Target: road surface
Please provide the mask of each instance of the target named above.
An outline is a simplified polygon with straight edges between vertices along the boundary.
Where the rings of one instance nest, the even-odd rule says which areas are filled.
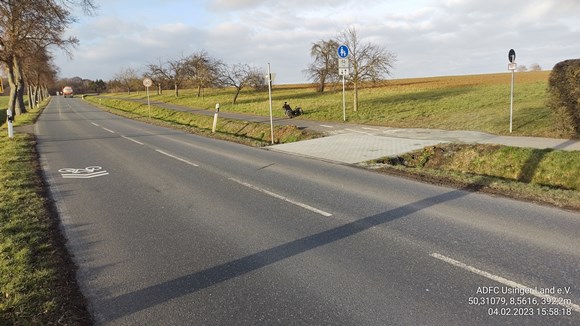
[[[580,325],[580,214],[461,190],[434,186],[366,171],[358,168],[210,139],[145,124],[103,112],[81,100],[54,97],[35,126],[42,164],[59,212],[70,250],[78,267],[78,280],[97,324],[110,325],[485,325]]]

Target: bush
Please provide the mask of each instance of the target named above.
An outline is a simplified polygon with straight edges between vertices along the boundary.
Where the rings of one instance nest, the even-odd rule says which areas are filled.
[[[559,125],[556,127],[563,133],[572,136],[580,137],[580,59],[573,59],[560,62],[555,65],[550,75],[549,82],[549,89],[550,97],[548,105],[557,115]]]

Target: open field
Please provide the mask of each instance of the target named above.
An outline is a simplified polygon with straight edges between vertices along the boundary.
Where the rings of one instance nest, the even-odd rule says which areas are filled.
[[[370,85],[359,92],[359,112],[352,112],[353,89],[347,89],[347,120],[351,122],[385,126],[415,128],[435,128],[451,130],[471,130],[484,131],[496,134],[509,134],[509,114],[511,73],[437,77],[391,80],[379,85]],[[538,136],[561,138],[565,136],[553,128],[555,118],[552,113],[546,106],[549,71],[516,73],[513,135]],[[282,117],[283,112],[281,108],[284,101],[288,101],[292,107],[301,106],[305,111],[304,118],[323,121],[342,121],[342,85],[335,85],[323,93],[317,93],[312,85],[273,85],[273,106],[275,116]],[[151,100],[172,103],[196,108],[213,109],[216,103],[220,103],[222,111],[265,115],[269,115],[268,92],[243,89],[235,106],[231,104],[234,94],[232,89],[207,89],[201,97],[197,97],[197,91],[188,89],[180,91],[180,95],[177,99],[171,90],[164,90],[162,95],[157,95],[151,88]],[[118,97],[147,98],[143,90],[138,93],[119,93],[111,95]]]

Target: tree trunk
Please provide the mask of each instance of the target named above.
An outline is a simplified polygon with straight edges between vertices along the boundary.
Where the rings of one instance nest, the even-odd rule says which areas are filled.
[[[242,88],[236,88],[236,92],[234,97],[233,100],[233,105],[235,105],[238,97],[240,93],[241,89]]]
[[[354,84],[353,82],[354,88],[354,98],[353,107],[353,111],[358,111],[358,83],[355,78]]]
[[[26,113],[26,108],[24,104],[24,81],[22,77],[21,69],[17,58],[13,57],[11,61],[8,65],[8,79],[10,87],[10,95],[8,108],[12,111],[14,116],[24,113]]]
[[[175,83],[174,86],[175,93],[175,97],[178,97],[179,95],[179,87],[177,83]]]
[[[34,86],[30,85],[28,87],[28,95],[29,109],[32,110],[33,110],[35,106],[34,105],[34,96],[33,87]]]
[[[326,79],[325,76],[321,76],[320,81],[320,83],[318,91],[321,93],[323,93],[325,89],[325,82],[326,84],[325,79]]]

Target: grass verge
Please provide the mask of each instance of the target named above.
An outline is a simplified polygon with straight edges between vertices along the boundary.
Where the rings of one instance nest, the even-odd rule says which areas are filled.
[[[213,117],[198,115],[193,113],[177,111],[152,105],[150,112],[147,105],[128,100],[85,96],[86,100],[109,112],[134,119],[185,130],[191,133],[257,146],[263,146],[271,143],[271,134],[270,125],[261,123],[219,118],[216,128],[216,133],[212,133]],[[301,130],[294,125],[289,126],[274,126],[274,143],[287,143],[319,137],[323,134]]]
[[[567,209],[580,210],[580,152],[576,151],[544,150],[493,145],[442,144],[425,148],[421,150],[399,156],[371,161],[367,164],[380,172],[407,176],[432,183],[448,185],[473,191],[480,191],[554,206]]]
[[[85,302],[75,281],[73,264],[66,250],[51,203],[41,173],[33,135],[17,133],[13,139],[8,139],[4,130],[0,136],[0,204],[0,325],[53,325],[57,324],[74,325],[91,324],[90,317],[85,308]],[[18,117],[17,121],[20,126],[26,121],[34,121],[41,111],[40,109]]]
[[[567,138],[556,126],[557,119],[554,113],[546,106],[549,71],[516,73],[513,125],[513,133],[509,134],[510,89],[511,73],[459,76],[451,76],[390,80],[383,83],[368,83],[359,92],[359,108],[357,112],[353,111],[353,91],[349,88],[346,93],[346,115],[348,122],[375,125],[405,128],[434,128],[450,130],[471,130],[510,135]],[[304,119],[342,122],[342,87],[337,85],[328,85],[328,89],[323,93],[316,92],[314,85],[275,85],[272,92],[274,116],[283,117],[282,105],[286,100],[293,106],[301,106],[304,110]],[[175,104],[193,108],[211,109],[219,102],[223,111],[267,116],[269,112],[268,99],[268,92],[243,89],[236,104],[231,104],[235,90],[230,88],[223,89],[207,89],[203,96],[198,96],[197,91],[192,89],[182,89],[178,98],[172,92],[167,90],[161,95],[152,94],[150,100]],[[144,92],[130,94],[120,93],[108,95],[118,98],[147,99]]]

